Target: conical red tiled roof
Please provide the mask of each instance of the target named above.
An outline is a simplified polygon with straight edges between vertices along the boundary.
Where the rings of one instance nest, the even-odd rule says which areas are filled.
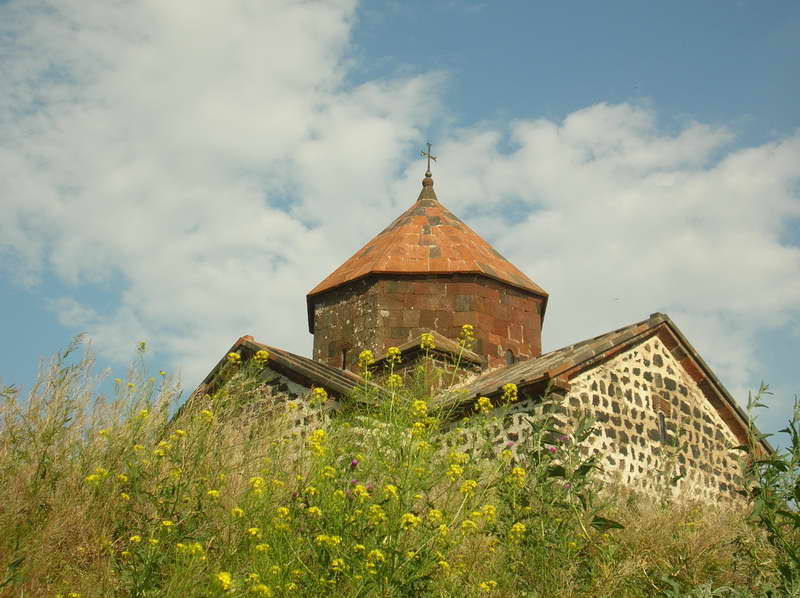
[[[444,274],[461,273],[480,274],[547,298],[547,293],[507,260],[476,233],[439,203],[433,189],[433,182],[429,175],[423,181],[423,188],[416,202],[392,223],[308,293],[309,297],[343,285],[370,274]]]

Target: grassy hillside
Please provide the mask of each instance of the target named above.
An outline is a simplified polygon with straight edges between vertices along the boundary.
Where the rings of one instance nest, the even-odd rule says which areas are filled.
[[[793,491],[797,464],[791,453],[757,467],[752,482],[755,502],[717,506],[638,498],[595,482],[593,463],[581,456],[577,445],[591,430],[592,421],[581,421],[573,436],[553,435],[546,420],[526,444],[494,450],[488,440],[471,454],[451,450],[446,442],[460,431],[441,434],[446,415],[436,411],[420,385],[403,386],[398,376],[388,378],[394,391],[370,410],[345,407],[329,426],[294,435],[287,423],[301,410],[324,412],[328,398],[320,388],[304,403],[271,402],[260,393],[257,373],[267,358],[230,366],[233,374],[218,393],[171,422],[177,388],[164,376],[148,377],[141,366],[115,382],[116,394],[110,402],[97,397],[90,355],[69,366],[70,350],[56,357],[27,398],[7,387],[0,413],[0,596],[124,596],[455,596],[626,597],[653,596],[778,596],[795,594],[797,535],[782,497]],[[483,433],[490,415],[481,415],[461,424]]]

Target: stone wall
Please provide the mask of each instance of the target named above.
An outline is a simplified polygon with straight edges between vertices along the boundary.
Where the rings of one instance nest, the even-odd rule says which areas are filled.
[[[673,356],[657,335],[572,378],[570,388],[561,401],[551,405],[548,415],[556,427],[566,434],[571,432],[575,416],[588,412],[595,420],[595,431],[582,448],[583,453],[596,455],[605,479],[651,495],[672,494],[705,501],[734,498],[736,489],[741,487],[742,453],[732,449],[740,443],[698,385]],[[540,398],[527,396],[507,409],[497,409],[491,414],[497,418],[490,431],[490,441],[498,450],[507,447],[514,451],[529,438],[543,416],[543,406]],[[474,432],[461,430],[455,422],[450,433],[456,446],[467,451],[480,441]],[[674,486],[671,482],[677,476],[682,477]]]
[[[686,496],[707,500],[727,495],[732,496],[741,483],[741,453],[731,449],[740,443],[693,379],[676,360],[657,335],[629,350],[573,378],[566,401],[572,410],[591,410],[597,421],[599,432],[589,440],[589,450],[601,457],[601,462],[611,478],[616,479],[631,487],[654,492],[662,482],[654,473],[660,472],[662,477],[683,476],[676,488]]]
[[[473,324],[476,334],[476,342],[472,350],[487,359],[490,366],[505,365],[506,351],[511,351],[515,359],[527,359],[541,354],[541,298],[483,276],[454,274],[443,276],[406,276],[393,278],[369,277],[314,298],[314,359],[341,368],[345,354],[345,367],[352,369],[360,350],[369,349],[380,356],[389,348],[417,338],[423,332],[434,330],[451,339],[457,339],[463,324]]]

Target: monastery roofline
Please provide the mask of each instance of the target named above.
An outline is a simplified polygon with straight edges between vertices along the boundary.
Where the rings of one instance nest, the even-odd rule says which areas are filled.
[[[534,386],[538,388],[550,383],[562,391],[567,391],[570,386],[569,380],[581,373],[654,336],[658,335],[698,385],[701,390],[735,434],[742,445],[747,444],[748,420],[747,415],[700,355],[667,314],[656,312],[645,320],[551,351],[540,356],[508,366],[490,370],[442,397],[445,402],[453,402],[459,408],[469,407],[478,396],[500,396],[504,384],[512,382],[520,389]],[[767,452],[774,453],[774,449],[766,439],[760,439],[761,444]]]

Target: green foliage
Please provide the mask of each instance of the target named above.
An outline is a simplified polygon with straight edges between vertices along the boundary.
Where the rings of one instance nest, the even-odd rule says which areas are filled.
[[[800,403],[796,397],[793,412],[786,428],[779,431],[789,437],[787,447],[784,451],[764,451],[762,443],[769,435],[759,433],[755,425],[755,410],[766,407],[764,400],[770,393],[767,385],[762,384],[758,392],[748,397],[748,410],[750,426],[749,444],[741,448],[747,452],[750,458],[747,485],[740,493],[750,499],[752,506],[750,518],[765,530],[770,543],[776,548],[778,557],[777,567],[781,578],[780,591],[787,595],[800,595],[800,514],[797,509],[800,504]]]
[[[590,417],[581,417],[570,431],[555,429],[545,402],[529,436],[510,446],[497,446],[497,430],[507,416],[517,389],[507,388],[502,399],[479,400],[471,417],[461,418],[429,395],[430,354],[405,379],[393,371],[397,360],[388,360],[387,370],[366,376],[388,390],[367,383],[340,403],[336,418],[327,418],[334,406],[321,388],[294,402],[264,392],[269,357],[246,361],[230,356],[223,370],[225,382],[212,396],[197,397],[174,417],[179,388],[168,377],[148,378],[144,372],[144,346],[140,346],[139,367],[115,382],[115,397],[110,403],[94,396],[91,356],[67,366],[68,351],[57,357],[24,403],[13,389],[4,390],[0,427],[0,590],[16,596],[226,596],[234,593],[257,596],[646,596],[757,596],[782,575],[776,567],[792,561],[772,534],[770,548],[735,509],[655,505],[599,484],[595,460],[580,450],[594,427]],[[786,495],[786,471],[761,462],[758,479]],[[792,519],[785,505],[773,508],[780,534]],[[776,504],[764,498],[759,518]],[[371,355],[362,355],[363,367],[370,370]]]

